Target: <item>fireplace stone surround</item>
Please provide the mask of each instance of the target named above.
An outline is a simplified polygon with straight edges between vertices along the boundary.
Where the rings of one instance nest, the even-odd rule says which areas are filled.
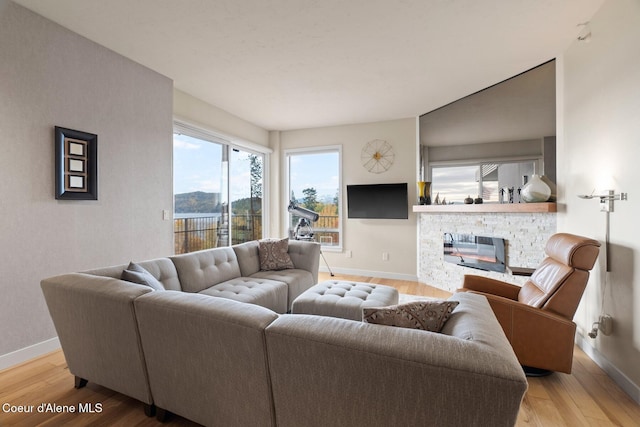
[[[484,271],[460,266],[443,261],[443,236],[445,232],[498,237],[505,239],[506,259],[507,267],[535,268],[544,258],[544,247],[549,237],[557,232],[556,212],[458,212],[420,211],[413,209],[419,213],[419,249],[418,276],[419,282],[451,292],[461,286],[464,274],[473,274],[492,278],[520,285],[525,281],[526,277],[511,274],[508,268],[506,273]]]

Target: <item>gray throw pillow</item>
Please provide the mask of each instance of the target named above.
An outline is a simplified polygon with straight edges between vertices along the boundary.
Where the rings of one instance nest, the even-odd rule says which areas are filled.
[[[132,262],[130,262],[129,266],[122,272],[121,279],[127,281],[139,284],[148,286],[155,290],[165,290],[165,289],[161,282],[157,280],[154,276],[145,269],[139,265]]]
[[[288,238],[278,240],[272,239],[259,240],[259,247],[260,269],[264,271],[274,270],[293,269],[295,267],[288,253]]]
[[[440,332],[446,322],[449,318],[453,310],[459,303],[458,301],[437,300],[439,301],[414,301],[403,304],[380,308],[363,308],[363,322],[370,323],[393,326],[425,330],[433,332]]]

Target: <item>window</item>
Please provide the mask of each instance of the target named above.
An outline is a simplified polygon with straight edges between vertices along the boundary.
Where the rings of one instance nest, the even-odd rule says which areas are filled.
[[[263,168],[263,156],[234,148],[230,151],[229,172],[229,191],[231,202],[231,231],[232,245],[262,238],[262,220]]]
[[[211,248],[231,245],[262,238],[263,222],[263,196],[264,154],[250,151],[237,147],[215,136],[176,125],[173,142],[174,164],[174,245],[176,254]]]
[[[491,162],[475,164],[457,165],[437,165],[431,166],[432,191],[432,203],[463,203],[464,199],[468,197],[474,198],[479,197],[483,198],[484,203],[519,202],[519,191],[534,172],[537,160],[524,160],[513,162]]]
[[[287,176],[286,181],[286,189],[290,201],[300,207],[318,213],[319,217],[316,222],[307,221],[303,218],[291,213],[287,214],[287,227],[290,238],[311,239],[321,243],[322,247],[331,250],[341,250],[342,243],[341,236],[342,232],[341,161],[341,146],[312,149],[289,150],[285,151]]]

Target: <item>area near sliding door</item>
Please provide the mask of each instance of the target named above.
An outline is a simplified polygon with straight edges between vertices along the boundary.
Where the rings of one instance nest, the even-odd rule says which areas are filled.
[[[262,238],[263,228],[263,184],[265,157],[263,153],[253,152],[244,148],[235,146],[229,142],[208,133],[176,125],[174,135],[173,145],[174,159],[173,163],[174,191],[174,239],[175,253],[183,253],[210,248],[231,245]]]

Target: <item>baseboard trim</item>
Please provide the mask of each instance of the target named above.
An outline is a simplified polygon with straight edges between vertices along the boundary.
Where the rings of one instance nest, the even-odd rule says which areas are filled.
[[[58,337],[55,337],[48,340],[23,348],[0,356],[0,371],[17,365],[60,348],[60,343]]]
[[[606,358],[586,340],[582,336],[578,335],[576,337],[576,343],[605,373],[624,391],[638,404],[640,405],[640,386],[636,384],[630,379]]]
[[[364,270],[344,268],[331,268],[331,272],[335,273],[349,275],[363,276],[368,277],[375,277],[379,278],[400,280],[413,281],[418,281],[417,275],[387,272]],[[325,273],[329,273],[329,268],[320,266],[318,270]]]

